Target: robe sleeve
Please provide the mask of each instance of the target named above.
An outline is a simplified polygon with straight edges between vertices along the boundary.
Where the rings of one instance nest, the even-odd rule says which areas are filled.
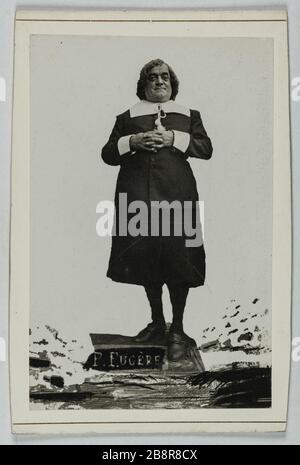
[[[110,165],[115,166],[119,165],[134,153],[130,151],[129,140],[131,136],[124,136],[123,129],[122,115],[117,116],[115,124],[111,133],[108,141],[102,149],[101,155],[104,162]]]
[[[211,158],[213,150],[211,141],[207,134],[202,122],[202,120],[199,112],[195,110],[191,110],[191,126],[190,137],[188,145],[185,151],[183,152],[186,158],[191,157],[207,160]]]

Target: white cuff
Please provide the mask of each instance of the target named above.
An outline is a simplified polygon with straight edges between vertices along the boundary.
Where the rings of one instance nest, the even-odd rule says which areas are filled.
[[[174,137],[173,146],[184,153],[185,153],[189,145],[190,141],[190,134],[185,132],[174,130]]]
[[[126,135],[128,136],[124,136],[119,139],[117,144],[118,146],[118,150],[120,155],[123,155],[131,151],[129,142],[130,138],[133,135]]]

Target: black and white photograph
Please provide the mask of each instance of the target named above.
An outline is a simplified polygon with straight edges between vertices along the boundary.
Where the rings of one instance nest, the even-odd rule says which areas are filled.
[[[242,22],[227,22],[222,36],[221,22],[191,23],[169,22],[118,24],[118,33],[113,28],[115,23],[66,23],[34,21],[27,26],[25,13],[18,34],[27,34],[28,71],[26,77],[28,108],[19,112],[16,125],[26,114],[27,188],[25,198],[16,193],[15,211],[28,206],[25,240],[28,245],[23,263],[29,263],[27,287],[28,321],[16,334],[27,330],[27,381],[22,395],[33,423],[42,419],[86,419],[90,415],[128,415],[160,415],[167,421],[174,421],[177,412],[187,420],[205,421],[215,414],[213,421],[230,419],[227,415],[242,415],[236,421],[261,418],[261,422],[277,422],[279,363],[288,364],[287,344],[289,315],[288,286],[282,280],[282,294],[287,306],[278,313],[278,299],[273,288],[283,273],[288,281],[289,253],[276,245],[279,237],[276,227],[279,208],[288,200],[289,164],[288,139],[279,140],[288,126],[288,104],[285,100],[284,35],[279,19],[272,35],[272,21],[266,21],[266,34],[261,23],[249,20],[244,33]],[[289,214],[287,204],[287,214],[280,219],[282,241],[288,246]],[[279,163],[283,163],[282,192],[276,186]],[[288,378],[281,369],[283,388],[283,412]],[[23,176],[15,160],[15,180]],[[282,347],[279,340],[281,318],[287,323],[282,328]],[[13,236],[21,219],[22,215],[12,225]],[[15,257],[23,256],[18,242]],[[15,297],[11,304],[17,309],[19,300]],[[19,136],[16,151],[22,150]],[[13,325],[19,324],[16,310]],[[13,293],[19,280],[13,281]],[[280,104],[284,110],[277,116]]]

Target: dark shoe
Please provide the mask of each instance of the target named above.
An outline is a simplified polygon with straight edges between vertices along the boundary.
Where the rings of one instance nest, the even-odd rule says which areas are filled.
[[[152,322],[148,324],[146,328],[142,329],[133,339],[137,342],[146,342],[160,338],[164,337],[166,329],[166,326],[162,325],[159,325],[153,322]]]
[[[168,357],[170,361],[178,361],[186,357],[188,348],[191,346],[194,340],[184,333],[183,331],[181,332],[170,331],[168,338]]]

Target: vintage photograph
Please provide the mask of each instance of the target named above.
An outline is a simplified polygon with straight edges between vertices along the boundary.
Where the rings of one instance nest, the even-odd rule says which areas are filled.
[[[32,283],[30,370],[32,407],[57,408],[103,408],[199,407],[203,406],[246,407],[271,406],[271,326],[272,184],[272,118],[273,58],[272,41],[267,39],[164,39],[140,39],[141,50],[137,57],[135,40],[114,38],[38,37],[32,38],[32,163],[31,167]],[[109,226],[110,210],[102,201],[114,200],[110,192],[115,187],[115,229],[110,250],[104,235]],[[198,188],[204,205],[206,256],[200,221],[196,222],[199,196]],[[97,356],[92,355],[84,366],[84,352],[89,334]],[[102,121],[113,124],[115,107],[119,113],[110,136]],[[82,377],[78,400],[74,388],[78,370]],[[166,306],[171,307],[167,322],[162,297],[164,291]],[[213,55],[215,60],[213,71],[206,65]],[[172,54],[173,61],[154,58],[159,54],[164,57]],[[195,238],[190,237],[182,226],[187,225]],[[78,62],[85,75],[79,76]],[[218,91],[213,85],[221,79]],[[73,356],[82,348],[82,355]],[[217,366],[212,372],[210,362]],[[131,51],[129,58],[123,49]]]
[[[225,33],[195,33],[196,23],[186,32],[160,31],[159,24],[143,35],[140,24],[134,24],[134,33],[113,33],[99,22],[77,33],[63,24],[50,31],[37,20],[29,37],[28,98],[28,142],[30,162],[28,166],[28,260],[30,264],[28,276],[28,410],[39,419],[44,412],[60,412],[127,411],[180,412],[223,411],[244,409],[271,413],[274,406],[274,346],[278,344],[274,304],[274,252],[275,166],[274,112],[278,110],[277,94],[278,78],[275,39],[254,27],[253,34]]]

